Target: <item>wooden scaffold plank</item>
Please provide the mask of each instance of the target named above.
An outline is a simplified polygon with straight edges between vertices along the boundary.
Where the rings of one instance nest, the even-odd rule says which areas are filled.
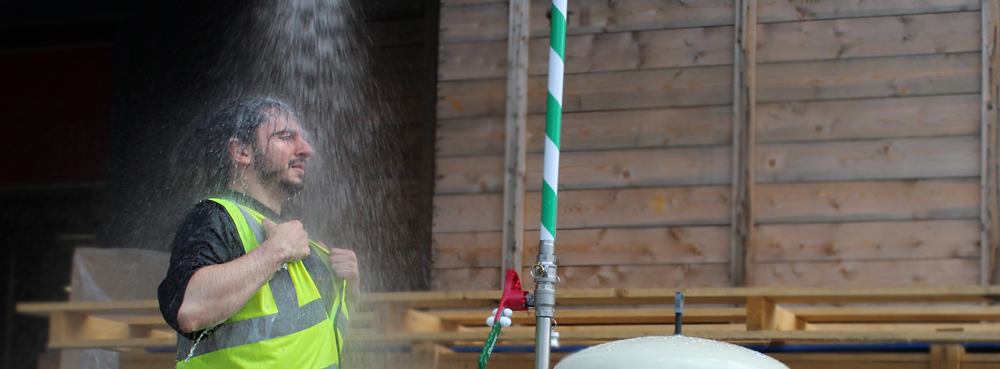
[[[982,0],[982,45],[981,60],[982,64],[981,91],[982,100],[981,111],[981,194],[980,219],[981,223],[980,244],[981,249],[980,266],[980,284],[997,283],[996,261],[998,244],[1000,244],[1000,215],[998,215],[998,184],[997,151],[998,147],[997,126],[998,81],[997,73],[1000,67],[998,63],[997,48],[998,37],[997,22],[1000,17],[997,0]]]
[[[522,270],[522,258],[523,252],[526,151],[528,83],[528,41],[530,29],[530,0],[511,0],[509,19],[507,74],[506,142],[505,149],[504,184],[503,191],[504,197],[502,239],[502,270],[511,269],[518,271]],[[501,273],[499,283],[503,287],[505,273]]]
[[[735,14],[734,73],[733,112],[732,177],[730,278],[733,286],[745,286],[754,284],[752,259],[753,254],[754,202],[756,126],[756,90],[757,0],[739,0],[736,4]]]

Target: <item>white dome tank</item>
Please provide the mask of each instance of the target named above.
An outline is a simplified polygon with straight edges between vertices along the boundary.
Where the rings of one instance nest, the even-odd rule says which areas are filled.
[[[734,345],[712,340],[681,336],[657,336],[636,338],[611,342],[588,348],[567,357],[558,364],[554,369],[789,369],[785,365],[774,359],[758,352]]]

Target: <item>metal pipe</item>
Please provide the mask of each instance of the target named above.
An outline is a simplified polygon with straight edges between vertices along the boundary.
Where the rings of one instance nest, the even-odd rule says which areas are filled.
[[[549,368],[550,358],[550,337],[552,319],[551,318],[537,318],[536,321],[537,326],[536,329],[535,356],[535,368],[543,368],[542,365],[547,369]]]
[[[551,349],[550,342],[555,303],[555,288],[558,280],[557,273],[557,267],[555,263],[554,240],[542,240],[539,245],[539,252],[532,273],[535,278],[536,283],[534,295],[534,305],[536,320],[536,352],[535,363],[536,368],[549,369],[549,353]]]

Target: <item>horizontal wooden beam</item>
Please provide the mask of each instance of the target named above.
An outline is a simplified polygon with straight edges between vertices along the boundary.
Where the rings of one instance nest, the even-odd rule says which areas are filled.
[[[728,229],[724,227],[711,226],[705,227],[612,228],[569,230],[560,231],[559,266],[641,265],[660,264],[724,263],[728,260]],[[499,267],[500,250],[496,248],[500,238],[499,232],[472,232],[468,233],[438,233],[432,235],[433,262],[435,269]],[[524,260],[525,265],[531,264],[537,252],[537,245],[526,245]],[[525,239],[535,239],[538,235],[537,231],[525,232]]]
[[[731,2],[709,0],[687,1],[683,3],[648,1],[634,1],[618,3],[608,3],[602,0],[580,0],[569,3],[567,30],[568,35],[624,32],[657,29],[668,29],[732,25],[734,17]],[[916,2],[908,0],[877,1],[835,0],[805,3],[789,0],[780,0],[761,5],[758,11],[759,23],[785,22],[808,20],[889,16],[978,10],[981,5],[978,0],[964,0],[933,2]],[[441,9],[441,43],[505,39],[507,35],[506,3],[480,3],[475,5],[445,6]],[[549,33],[549,23],[545,16],[549,2],[537,0],[532,2],[531,37],[546,37]]]
[[[757,58],[760,63],[950,53],[980,51],[980,29],[969,25],[979,25],[979,12],[957,12],[869,18],[856,18],[767,24],[758,26]],[[733,31],[731,26],[718,27],[667,29],[614,33],[585,34],[566,37],[566,73],[571,74],[733,64]],[[446,81],[503,77],[506,64],[506,40],[441,44],[439,80]],[[549,38],[540,37],[530,40],[530,75],[547,75]],[[636,42],[645,46],[636,48]]]
[[[984,303],[1000,301],[1000,286],[959,285],[955,286],[898,286],[876,287],[761,287],[735,288],[683,288],[678,290],[684,293],[686,304],[744,304],[749,296],[763,296],[780,304],[853,303]],[[651,304],[672,306],[677,289],[665,288],[622,288],[618,289],[595,289],[581,290],[561,289],[557,291],[558,304],[567,306],[634,305]],[[456,291],[404,292],[369,294],[363,296],[363,303],[399,303],[414,308],[475,307],[493,307],[500,297],[500,290],[490,291]]]
[[[572,266],[560,267],[560,275],[563,285],[575,288],[617,288],[628,287],[647,288],[668,286],[681,287],[709,286],[720,287],[729,285],[726,270],[728,264],[716,263],[697,264],[637,265],[617,266],[613,265],[599,266]],[[495,281],[501,277],[500,268],[463,268],[461,269],[432,269],[431,274],[432,290],[456,290],[499,289],[499,284]],[[528,275],[529,270],[525,269],[521,275]]]
[[[603,308],[601,309],[562,309],[559,313],[558,322],[563,325],[616,324],[633,324],[674,323],[675,315],[672,309],[658,308]],[[684,323],[721,323],[740,322],[744,320],[746,315],[744,308],[696,308],[685,311],[683,318]],[[462,325],[481,325],[485,328],[485,319],[490,315],[489,310],[430,310],[423,313],[442,320]],[[536,322],[532,311],[515,311],[511,318],[514,324],[532,325]]]
[[[725,144],[731,140],[731,105],[658,109],[571,113],[563,115],[561,152],[586,150],[643,148],[648,147],[676,147]],[[503,154],[504,130],[503,118],[498,117],[464,118],[438,121],[436,149],[438,156],[490,155]],[[544,146],[544,136],[545,118],[543,114],[536,114],[528,117],[527,151],[531,153],[542,153]],[[606,125],[609,120],[617,123],[613,127]]]
[[[871,286],[916,285],[963,285],[973,283],[978,280],[979,271],[977,259],[948,259],[875,260],[851,261],[782,262],[756,263],[760,276],[758,286],[799,286],[803,287],[836,286]]]
[[[946,219],[973,219],[978,216],[979,196],[978,180],[962,178],[948,179],[762,184],[755,188],[755,217],[758,224],[817,222],[892,221]],[[711,225],[723,225],[729,223],[729,186],[699,186],[695,187],[666,187],[560,191],[558,228],[562,229]],[[434,197],[433,233],[458,232],[499,231],[502,196],[498,194],[474,194],[470,195],[440,195]],[[540,192],[526,193],[526,220],[538,217]],[[537,229],[538,224],[526,223],[526,230]]]
[[[790,309],[798,318],[808,322],[866,322],[870,323],[879,322],[973,322],[988,321],[995,322],[1000,321],[1000,306],[868,306],[866,307],[799,307]]]
[[[886,342],[994,342],[998,339],[996,332],[838,332],[816,331],[749,331],[727,330],[705,330],[703,331],[692,331],[686,336],[748,344],[766,344],[780,342],[790,343],[845,342],[865,343]],[[404,344],[416,342],[482,342],[485,338],[481,332],[421,332],[417,333],[401,333],[388,336],[357,336],[358,343],[363,345],[380,344]],[[561,332],[561,341],[609,341],[648,336],[664,336],[673,334],[673,328],[665,326],[653,326],[646,329],[636,330],[578,331]],[[533,331],[513,331],[505,334],[503,338],[507,343],[528,342],[534,339],[534,335]]]
[[[979,91],[980,64],[978,52],[856,59],[762,64],[758,66],[758,102],[772,102],[940,95],[975,93]],[[564,83],[564,113],[591,111],[720,105],[732,102],[732,78],[721,78],[732,74],[732,66],[693,67],[566,75]],[[501,79],[439,82],[438,90],[437,118],[444,119],[503,116],[505,112],[505,80]],[[544,114],[546,76],[529,77],[528,114]]]
[[[981,102],[978,94],[949,95],[771,103],[757,105],[758,143],[874,139],[916,137],[966,136],[980,134],[980,120],[977,108]],[[732,110],[731,105],[656,109],[586,112],[563,114],[562,151],[680,147],[708,145],[725,145],[731,141]],[[478,155],[499,155],[503,153],[504,126],[502,117],[442,119],[436,131],[438,157]],[[528,153],[542,153],[544,141],[544,114],[528,116]],[[617,122],[612,128],[607,125],[608,120]]]
[[[957,136],[928,138],[902,138],[887,140],[867,140],[758,144],[755,149],[755,176],[758,183],[815,182],[854,180],[922,179],[978,176],[980,168],[979,136]],[[731,183],[733,157],[730,146],[709,146],[651,149],[582,151],[563,153],[560,158],[560,190],[570,190],[670,186],[713,185]],[[505,178],[504,156],[439,157],[436,161],[435,194],[490,193],[502,192]],[[541,191],[543,154],[527,155],[526,191]]]
[[[21,314],[44,316],[58,312],[71,312],[92,315],[125,315],[129,314],[144,315],[159,315],[159,303],[155,300],[135,300],[133,301],[80,302],[56,302],[34,303],[18,303],[16,307],[16,311]]]
[[[973,219],[845,223],[779,224],[757,226],[755,260],[762,263],[870,261],[881,260],[948,259],[978,259],[979,223]],[[609,228],[564,230],[560,232],[559,260],[561,266],[585,266],[720,263],[727,263],[728,231],[724,226],[691,227]],[[501,238],[499,232],[436,233],[432,235],[432,256],[434,269],[475,268],[499,268],[500,252],[496,246]],[[529,265],[538,245],[527,245],[524,262]],[[525,239],[537,237],[537,231],[525,232]]]
[[[763,274],[756,284],[762,286],[785,286],[808,287],[836,286],[840,287],[861,286],[924,285],[962,285],[975,282],[978,277],[978,259],[915,259],[799,262],[778,262],[756,263]],[[695,287],[720,287],[728,285],[725,271],[721,270],[725,264],[709,263],[690,264],[571,266],[565,267],[564,283],[575,288],[608,288],[659,287],[670,286],[678,288]],[[432,288],[438,290],[467,290],[500,288],[489,279],[500,277],[500,268],[432,269]],[[654,274],[659,278],[648,278]]]

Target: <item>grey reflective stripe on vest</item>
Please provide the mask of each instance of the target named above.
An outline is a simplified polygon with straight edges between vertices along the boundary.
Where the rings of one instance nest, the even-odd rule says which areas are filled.
[[[237,205],[243,216],[245,220],[249,225],[252,231],[256,238],[258,244],[264,242],[266,235],[261,225],[243,206]]]
[[[322,323],[326,320],[323,304],[321,300],[315,300],[298,309],[279,311],[278,313],[220,325],[209,333],[196,345],[192,356],[197,356],[232,347],[255,343],[296,333]],[[179,335],[178,344],[178,361],[186,359],[195,342]]]
[[[341,309],[338,307],[336,311],[336,314],[334,320],[335,327],[339,330],[344,329],[347,325],[347,319],[344,315]]]

